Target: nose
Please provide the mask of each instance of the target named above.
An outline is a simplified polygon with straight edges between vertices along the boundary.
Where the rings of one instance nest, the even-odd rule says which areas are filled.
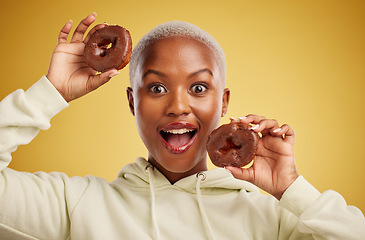
[[[183,90],[176,90],[178,91],[171,92],[169,98],[166,108],[166,114],[169,116],[174,116],[187,115],[191,113],[191,107],[190,109],[189,99],[186,92],[185,94]]]

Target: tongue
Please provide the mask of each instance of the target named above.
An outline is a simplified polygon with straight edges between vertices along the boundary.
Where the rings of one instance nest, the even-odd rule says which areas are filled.
[[[167,134],[166,138],[165,140],[171,145],[177,147],[182,146],[189,142],[191,138],[191,135],[188,133],[184,133],[186,134]]]

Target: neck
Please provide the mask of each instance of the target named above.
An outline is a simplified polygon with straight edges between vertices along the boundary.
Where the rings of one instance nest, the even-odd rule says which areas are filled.
[[[171,184],[173,184],[180,180],[184,178],[195,174],[207,170],[206,157],[204,158],[197,164],[191,169],[183,172],[173,172],[166,169],[161,165],[153,158],[149,157],[148,161],[164,175],[168,180]]]

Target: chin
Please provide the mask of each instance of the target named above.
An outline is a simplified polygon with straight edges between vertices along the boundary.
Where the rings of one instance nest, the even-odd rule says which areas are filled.
[[[196,157],[199,155],[190,156],[186,154],[186,156],[182,156],[182,154],[174,154],[170,153],[159,160],[155,160],[159,166],[166,170],[167,171],[173,173],[186,173],[192,171],[201,171],[206,170],[206,157],[206,153],[204,154],[198,154],[202,156],[200,157]],[[167,160],[162,160],[165,159]]]

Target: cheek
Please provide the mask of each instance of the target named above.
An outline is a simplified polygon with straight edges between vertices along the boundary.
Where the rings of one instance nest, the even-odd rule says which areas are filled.
[[[210,97],[205,99],[194,105],[194,109],[198,118],[202,121],[203,125],[208,131],[213,129],[217,127],[220,121],[222,108],[222,104],[220,100],[216,96],[212,96]]]
[[[156,124],[157,124],[161,109],[159,108],[160,104],[157,104],[154,100],[153,102],[150,98],[146,98],[142,96],[141,96],[136,99],[135,106],[135,117],[138,131],[143,140],[145,140],[145,136],[147,136],[153,132],[156,128]]]
[[[140,98],[140,101],[138,101],[136,109],[136,115],[143,119],[144,118],[152,117],[156,115],[157,114],[152,114],[157,111],[158,111],[158,104],[155,104],[154,101],[151,101],[147,98],[142,98],[144,97]]]

